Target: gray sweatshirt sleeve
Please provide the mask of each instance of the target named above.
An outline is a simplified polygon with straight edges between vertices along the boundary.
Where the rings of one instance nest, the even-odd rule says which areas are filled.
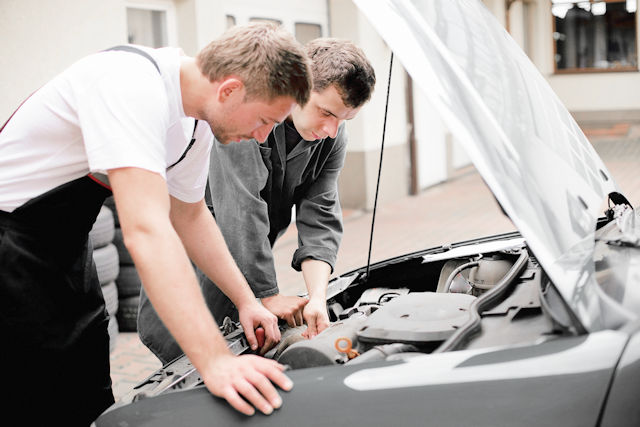
[[[267,181],[269,172],[263,161],[261,150],[271,150],[267,147],[261,147],[254,140],[224,145],[214,140],[211,155],[209,183],[213,208],[217,223],[221,230],[231,254],[258,299],[278,293],[277,283],[273,256],[268,238],[269,228],[268,208],[266,202],[259,196]]]
[[[294,253],[291,266],[296,270],[301,271],[301,262],[308,258],[324,261],[330,265],[333,272],[339,247],[343,232],[342,215],[338,192],[338,178],[345,161],[347,136],[344,124],[339,129],[337,136],[333,143],[333,149],[317,178],[309,188],[304,197],[296,205],[296,224],[298,232],[298,248]]]

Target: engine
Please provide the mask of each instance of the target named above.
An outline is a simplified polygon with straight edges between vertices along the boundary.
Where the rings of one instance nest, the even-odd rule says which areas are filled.
[[[385,358],[395,353],[430,353],[470,320],[471,305],[478,297],[492,288],[507,272],[514,263],[501,258],[487,258],[472,260],[451,260],[444,264],[436,292],[413,292],[406,288],[386,288],[378,287],[366,289],[354,305],[345,309],[337,303],[329,304],[330,315],[337,320],[313,339],[306,339],[302,335],[306,327],[287,328],[283,331],[281,343],[265,355],[293,369],[306,368],[335,364],[357,363]]]

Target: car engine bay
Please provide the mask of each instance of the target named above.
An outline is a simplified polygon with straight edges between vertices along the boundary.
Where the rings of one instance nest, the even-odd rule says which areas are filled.
[[[386,360],[402,360],[419,355],[465,349],[535,342],[558,334],[571,333],[560,307],[545,302],[546,295],[552,288],[535,259],[523,244],[516,248],[429,261],[425,251],[397,258],[373,266],[368,276],[362,269],[342,276],[334,282],[334,287],[347,286],[332,293],[330,282],[327,306],[331,325],[311,340],[303,336],[306,326],[291,328],[285,324],[281,325],[282,340],[265,355],[292,370],[334,365],[354,364]],[[161,368],[134,388],[118,405],[174,391],[189,389],[202,384],[201,378],[186,356],[182,355]],[[234,354],[251,353],[241,326],[227,318],[220,328]]]

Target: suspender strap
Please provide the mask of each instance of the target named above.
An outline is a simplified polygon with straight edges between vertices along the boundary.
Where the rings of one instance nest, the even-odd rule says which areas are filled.
[[[166,169],[168,171],[171,169],[185,158],[187,154],[194,144],[196,140],[195,138],[195,134],[198,122],[196,118],[194,125],[194,127],[191,140],[180,158]]]
[[[152,56],[151,56],[145,51],[135,47],[127,45],[120,45],[104,50],[107,51],[124,51],[140,55],[144,57],[150,61],[155,67],[159,73],[161,72],[157,63]]]
[[[159,73],[160,73],[159,67],[156,61],[146,52],[142,50],[132,46],[126,45],[120,45],[104,50],[107,51],[125,51],[133,53],[138,54],[148,59],[152,63]],[[34,92],[25,99],[22,102],[18,107],[5,122],[0,129],[0,133],[9,122],[18,110],[35,92]]]
[[[157,63],[152,56],[143,50],[133,46],[129,45],[120,45],[104,50],[107,51],[123,51],[132,53],[140,55],[151,61],[159,73],[161,72]],[[178,160],[166,169],[168,171],[185,158],[189,150],[191,149],[195,142],[195,133],[198,122],[196,119],[195,122],[191,140],[186,149]]]

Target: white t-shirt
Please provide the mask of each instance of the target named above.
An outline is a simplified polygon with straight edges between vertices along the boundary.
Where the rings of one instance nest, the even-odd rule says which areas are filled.
[[[0,134],[0,210],[10,212],[27,201],[49,190],[90,173],[105,173],[110,169],[125,167],[137,167],[157,173],[165,178],[171,195],[185,202],[192,203],[203,199],[206,184],[212,137],[211,129],[206,122],[199,120],[195,136],[196,142],[183,160],[170,170],[165,170],[180,158],[190,142],[195,120],[185,116],[180,89],[180,49],[172,48],[152,49],[142,48],[157,61],[161,74],[147,58],[137,54],[121,51],[100,52],[81,59],[33,94],[18,110]]]

